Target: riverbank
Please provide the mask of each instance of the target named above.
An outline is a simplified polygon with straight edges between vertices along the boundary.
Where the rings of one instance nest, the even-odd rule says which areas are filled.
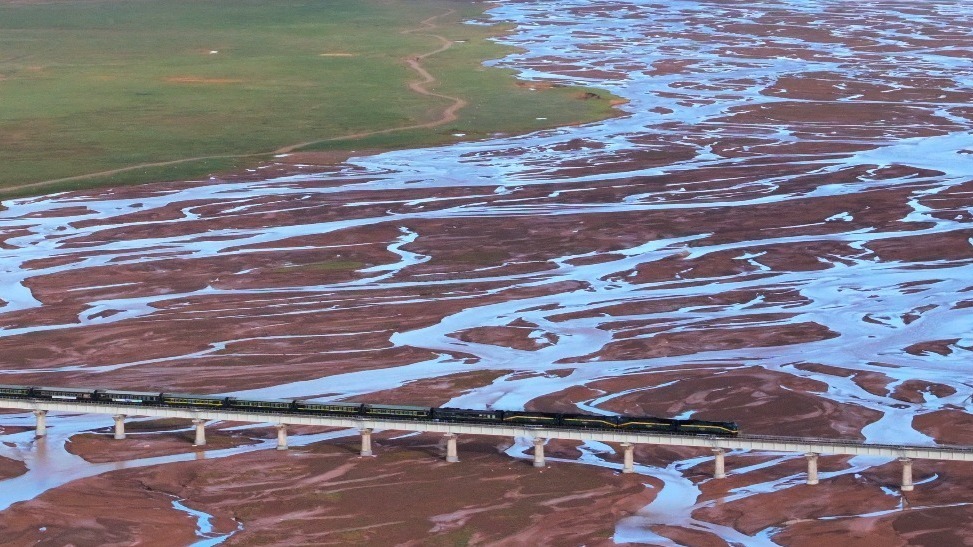
[[[231,11],[214,1],[96,2],[75,0],[47,4],[0,2],[0,43],[7,55],[0,68],[5,101],[0,111],[0,148],[5,169],[0,176],[0,197],[14,197],[95,187],[207,178],[211,175],[240,172],[273,162],[275,155],[309,149],[326,151],[339,161],[364,149],[383,150],[428,146],[595,121],[613,115],[617,99],[600,90],[532,84],[516,80],[512,71],[485,67],[483,62],[515,51],[490,41],[511,27],[485,23],[486,2],[469,4],[440,0],[411,2],[349,1],[309,5],[293,0],[271,4],[255,2],[235,4]],[[47,43],[42,51],[29,44]]]

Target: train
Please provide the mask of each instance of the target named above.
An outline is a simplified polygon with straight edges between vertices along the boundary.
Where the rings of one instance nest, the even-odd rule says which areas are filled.
[[[576,413],[552,413],[544,412],[377,404],[350,402],[321,402],[296,399],[263,400],[223,396],[160,392],[149,392],[8,385],[0,385],[0,398],[83,402],[105,404],[158,406],[205,409],[229,409],[237,411],[290,413],[304,415],[319,415],[457,423],[537,426],[566,429],[588,429],[653,432],[690,435],[735,436],[740,433],[737,423],[686,419],[673,419],[645,416],[599,415]]]

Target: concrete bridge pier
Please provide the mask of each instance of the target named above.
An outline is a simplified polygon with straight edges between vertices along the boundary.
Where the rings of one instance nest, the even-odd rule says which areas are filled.
[[[121,440],[126,438],[125,425],[124,421],[127,415],[118,414],[113,416],[114,422],[114,439]]]
[[[283,424],[276,425],[277,433],[277,450],[288,450],[287,437],[287,426]]]
[[[901,491],[913,491],[914,487],[912,473],[912,459],[903,457],[898,459],[902,464],[902,478]]]
[[[726,477],[725,466],[725,450],[721,448],[712,448],[715,455],[715,463],[714,478],[717,479],[722,479]]]
[[[545,439],[541,438],[534,438],[533,441],[534,450],[533,457],[533,466],[536,468],[541,468],[545,467],[545,463],[544,450]]]
[[[819,484],[817,461],[819,457],[817,453],[810,452],[805,454],[807,461],[808,467],[806,484],[811,485],[815,485]]]
[[[36,419],[35,436],[38,437],[42,437],[46,436],[46,416],[48,411],[44,410],[35,410],[33,413]]]
[[[623,464],[622,473],[634,473],[634,445],[630,443],[622,443],[621,446],[623,450]]]
[[[364,428],[360,429],[361,439],[361,448],[360,455],[363,457],[368,457],[373,456],[373,453],[371,443],[371,439],[372,429]]]
[[[450,463],[454,463],[459,462],[457,446],[457,434],[446,434],[445,436],[447,445],[446,456],[446,461]]]
[[[195,439],[193,445],[196,446],[202,446],[206,445],[205,424],[205,420],[199,419],[193,419],[192,422],[195,427]]]

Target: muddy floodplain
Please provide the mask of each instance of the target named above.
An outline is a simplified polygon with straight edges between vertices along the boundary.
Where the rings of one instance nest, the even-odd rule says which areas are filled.
[[[916,444],[973,444],[970,371],[973,283],[973,9],[956,3],[787,1],[662,3],[510,0],[488,12],[518,26],[506,40],[522,49],[496,64],[518,70],[525,80],[598,86],[627,99],[623,116],[596,124],[432,149],[359,156],[337,165],[314,165],[314,155],[284,157],[259,169],[189,181],[8,201],[0,217],[0,356],[4,383],[79,386],[505,409],[641,414],[736,421],[744,432]],[[34,440],[30,415],[0,414],[0,529],[15,543],[97,544],[222,542],[232,544],[486,544],[821,545],[953,545],[973,541],[973,467],[959,462],[916,461],[916,490],[899,492],[900,465],[892,459],[826,456],[820,459],[821,484],[805,485],[803,454],[729,452],[727,479],[712,479],[713,454],[703,449],[639,446],[635,475],[622,475],[619,447],[600,443],[549,442],[549,468],[530,467],[530,439],[459,438],[460,464],[445,464],[441,437],[377,433],[375,457],[359,457],[355,432],[292,427],[289,451],[274,451],[274,431],[258,425],[210,424],[210,445],[193,448],[188,423],[132,419],[127,440],[112,440],[110,417],[51,415],[48,439]]]

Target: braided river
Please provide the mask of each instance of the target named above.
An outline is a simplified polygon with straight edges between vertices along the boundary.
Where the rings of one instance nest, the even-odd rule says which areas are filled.
[[[0,225],[0,383],[61,385],[490,408],[638,414],[734,421],[747,433],[859,439],[881,443],[972,444],[973,430],[973,5],[947,0],[757,0],[751,1],[502,0],[475,24],[513,23],[503,41],[521,49],[489,65],[512,69],[530,86],[585,85],[625,98],[617,117],[587,125],[353,158],[322,168],[288,159],[236,176],[7,200]],[[708,478],[713,456],[700,450],[638,448],[636,470],[648,496],[638,508],[603,515],[609,542],[661,545],[810,545],[829,537],[862,545],[949,544],[973,537],[973,469],[961,463],[917,462],[915,493],[897,491],[897,462],[873,458],[822,457],[821,486],[804,485],[804,456],[731,451],[724,482]],[[104,438],[110,417],[53,415],[49,439],[34,441],[27,414],[2,414],[0,456],[25,470],[0,484],[0,523],[27,538],[43,538],[40,499],[90,479],[109,489],[115,475],[190,463],[227,464],[273,446],[269,436],[198,452],[141,455],[131,450],[109,462],[78,456],[73,437]],[[231,519],[225,506],[164,487],[155,500],[204,545],[252,539],[246,518]],[[622,466],[615,446],[587,443],[552,448],[552,465],[611,476]],[[530,439],[518,439],[490,456],[507,462],[530,458]],[[295,449],[355,433],[296,431],[290,441]],[[475,517],[465,505],[428,525],[430,535]],[[585,527],[562,541],[583,543],[596,531]],[[480,530],[481,541],[521,540]]]

